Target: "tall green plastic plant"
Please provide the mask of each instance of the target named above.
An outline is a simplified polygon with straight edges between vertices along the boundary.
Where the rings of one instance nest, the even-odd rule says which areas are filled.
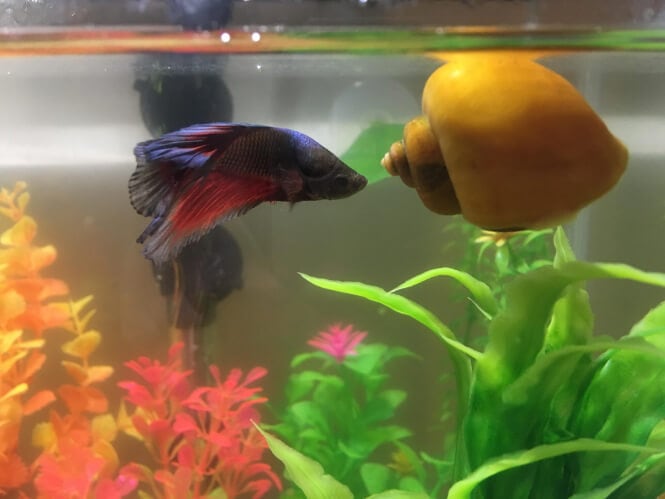
[[[665,491],[665,301],[656,307],[619,340],[593,334],[593,316],[583,282],[592,279],[625,279],[665,288],[665,274],[644,272],[623,264],[595,264],[576,261],[561,228],[554,235],[556,251],[554,262],[516,277],[506,288],[506,303],[498,303],[488,286],[466,273],[450,268],[433,269],[417,276],[390,291],[356,282],[342,282],[302,276],[317,287],[366,298],[414,319],[441,339],[451,355],[457,386],[458,405],[454,480],[447,496],[452,499],[477,498],[561,498],[590,499],[651,498]],[[430,311],[398,293],[438,276],[449,276],[464,285],[487,320],[488,341],[484,351],[477,351],[460,342],[453,332]],[[399,497],[392,491],[375,497]]]

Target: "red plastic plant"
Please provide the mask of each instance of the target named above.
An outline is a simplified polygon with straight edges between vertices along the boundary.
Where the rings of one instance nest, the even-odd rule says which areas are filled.
[[[93,297],[86,297],[81,300],[60,305],[69,310],[71,321],[66,328],[75,337],[63,345],[61,350],[72,359],[61,362],[74,383],[61,385],[56,392],[66,407],[64,414],[54,411],[50,412],[50,422],[37,425],[33,432],[33,443],[44,450],[33,465],[36,472],[35,487],[40,497],[67,499],[93,497],[104,499],[118,499],[132,492],[138,484],[129,467],[118,471],[119,459],[112,443],[118,433],[115,418],[108,413],[108,401],[104,392],[95,386],[113,375],[113,367],[91,364],[90,357],[101,341],[100,332],[87,327],[96,310],[85,310]]]
[[[141,382],[125,381],[118,384],[126,391],[125,401],[137,407],[123,425],[127,432],[142,440],[155,459],[159,469],[153,473],[149,467],[134,464],[133,471],[134,477],[150,486],[153,495],[160,498],[192,497],[199,498],[222,491],[230,499],[242,497],[262,498],[273,486],[281,490],[281,483],[268,465],[261,462],[268,445],[251,423],[260,419],[256,406],[266,402],[266,398],[256,396],[262,389],[251,385],[267,373],[264,368],[254,368],[244,378],[240,370],[235,369],[222,381],[218,368],[211,366],[210,371],[216,386],[190,389],[188,378],[192,371],[182,371],[181,358],[182,343],[176,343],[169,351],[167,364],[162,364],[143,357],[125,364],[142,378]]]

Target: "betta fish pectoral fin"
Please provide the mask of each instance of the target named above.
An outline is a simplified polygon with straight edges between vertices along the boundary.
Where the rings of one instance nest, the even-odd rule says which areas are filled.
[[[304,186],[304,182],[301,176],[297,171],[293,170],[282,169],[280,173],[280,182],[285,194],[286,198],[290,203],[292,205],[296,203],[299,199],[298,198],[299,194],[302,193]]]

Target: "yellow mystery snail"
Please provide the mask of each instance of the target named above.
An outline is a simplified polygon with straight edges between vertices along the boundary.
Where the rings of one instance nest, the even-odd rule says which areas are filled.
[[[628,150],[610,131],[577,90],[561,76],[520,53],[489,52],[457,55],[430,76],[423,90],[422,114],[405,125],[402,141],[394,143],[381,162],[391,175],[399,175],[404,183],[416,190],[425,206],[438,214],[461,214],[471,223],[490,230],[512,230],[553,226],[569,219],[583,207],[604,194],[617,183],[625,169],[628,158]]]

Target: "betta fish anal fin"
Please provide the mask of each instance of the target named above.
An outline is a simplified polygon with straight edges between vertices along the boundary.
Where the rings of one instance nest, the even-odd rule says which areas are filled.
[[[243,214],[274,194],[279,190],[279,186],[267,178],[249,178],[213,172],[191,184],[182,195],[175,198],[167,214],[162,217],[157,216],[140,237],[138,241],[144,243],[144,255],[156,263],[170,260],[178,254],[183,246],[200,238],[220,223]],[[155,229],[153,223],[159,224]]]

